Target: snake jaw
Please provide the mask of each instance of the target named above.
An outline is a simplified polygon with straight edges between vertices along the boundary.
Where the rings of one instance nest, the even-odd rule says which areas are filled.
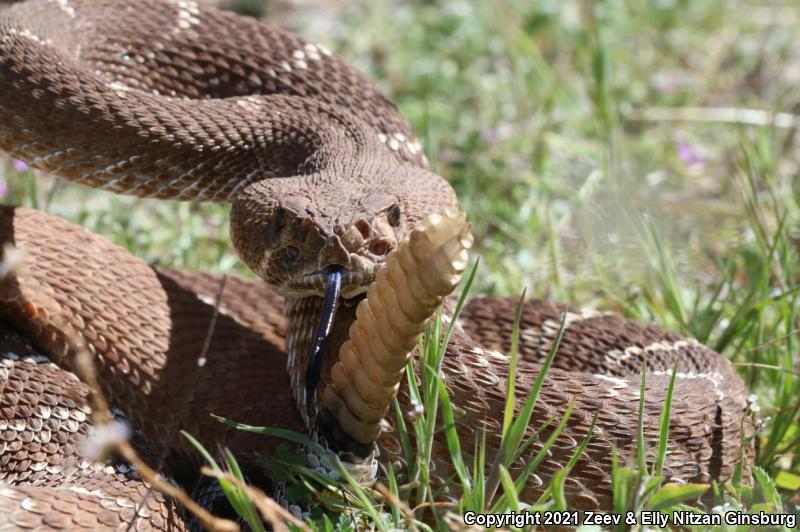
[[[289,281],[284,287],[275,287],[275,291],[286,297],[297,297],[320,296],[324,295],[328,278],[327,270],[330,266]],[[356,271],[339,268],[341,276],[341,298],[350,299],[365,293],[370,285],[374,280],[376,274],[372,271]]]

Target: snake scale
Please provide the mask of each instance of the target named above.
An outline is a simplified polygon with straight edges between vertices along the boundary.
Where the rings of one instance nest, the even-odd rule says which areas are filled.
[[[86,386],[73,374],[76,352],[81,345],[93,354],[104,392],[132,429],[132,441],[144,458],[184,483],[197,470],[190,448],[173,433],[185,429],[208,445],[224,444],[245,462],[277,442],[230,429],[209,417],[209,411],[245,423],[312,431],[334,451],[374,476],[377,461],[403,461],[397,433],[382,420],[395,392],[404,408],[411,408],[401,370],[426,320],[457,282],[471,241],[451,186],[431,170],[407,122],[370,81],[322,46],[253,20],[181,0],[30,0],[0,12],[0,148],[34,166],[80,184],[137,196],[231,203],[230,225],[234,249],[262,282],[228,278],[203,371],[196,371],[222,280],[212,275],[154,268],[98,236],[41,212],[9,207],[0,209],[0,240],[26,252],[23,262],[0,281],[0,528],[112,528],[132,521],[140,529],[184,528],[183,516],[174,502],[154,493],[136,510],[148,486],[123,462],[82,458],[80,442],[91,430]],[[608,313],[581,310],[544,301],[527,301],[523,306],[519,363],[513,376],[520,397],[532,387],[564,317],[565,333],[537,401],[528,435],[562,415],[573,397],[576,406],[564,429],[525,488],[521,499],[532,502],[567,462],[598,411],[595,432],[563,485],[569,507],[608,510],[611,506],[611,449],[628,459],[636,449],[640,372],[646,360],[648,371],[644,402],[644,431],[649,463],[654,459],[661,409],[673,366],[677,372],[665,472],[672,483],[728,480],[742,457],[747,478],[754,451],[746,389],[728,361],[693,340]],[[472,299],[460,314],[441,368],[457,414],[456,427],[465,442],[485,427],[489,452],[499,447],[514,315],[510,300],[488,297]],[[436,476],[444,480],[451,472],[443,437],[435,445]]]

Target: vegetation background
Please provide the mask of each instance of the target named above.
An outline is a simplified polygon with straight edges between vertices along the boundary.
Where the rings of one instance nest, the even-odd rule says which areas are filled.
[[[759,464],[777,484],[787,510],[800,494],[800,379],[798,375],[798,288],[800,281],[800,156],[796,132],[800,122],[800,9],[788,2],[688,1],[467,0],[398,2],[386,0],[269,2],[230,0],[227,6],[261,17],[330,47],[378,83],[413,123],[436,170],[453,184],[471,221],[482,261],[473,292],[518,295],[525,286],[531,294],[619,312],[694,336],[732,359],[758,399],[765,425],[760,435]],[[33,206],[64,217],[109,238],[154,264],[249,275],[229,244],[226,206],[142,200],[71,186],[8,159],[0,176],[4,202]]]

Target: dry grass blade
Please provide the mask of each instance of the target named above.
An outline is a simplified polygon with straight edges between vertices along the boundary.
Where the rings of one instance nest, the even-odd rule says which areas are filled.
[[[790,333],[777,337],[766,342],[761,343],[751,348],[749,351],[752,352],[763,350],[781,343],[785,342],[795,336],[800,336],[800,328],[794,328]]]
[[[800,126],[800,116],[784,112],[773,112],[755,109],[741,108],[711,107],[651,107],[644,109],[632,110],[625,118],[632,121],[655,122],[696,122],[725,123],[754,126],[771,126],[788,129],[794,129]]]
[[[392,505],[400,509],[404,515],[405,520],[407,527],[411,530],[418,530],[417,526],[415,525],[413,511],[407,504],[395,495],[382,483],[376,483],[375,488],[384,498],[387,501]]]
[[[111,448],[134,468],[143,480],[163,494],[175,500],[195,516],[205,528],[215,531],[235,532],[239,530],[238,525],[232,521],[215,517],[191,499],[185,491],[167,482],[152,468],[141,459],[136,451],[125,438],[111,442]],[[83,337],[65,322],[60,329],[68,332],[69,341],[75,348],[75,369],[80,379],[89,387],[93,421],[96,427],[108,424],[114,420],[108,403],[101,390],[94,367],[94,361]],[[0,265],[0,278],[15,274],[22,265],[25,257],[24,251],[6,243],[4,247],[4,259]],[[60,321],[60,316],[51,316],[53,323]],[[223,279],[220,298],[225,284]]]
[[[288,530],[285,523],[289,523],[297,527],[301,530],[310,532],[310,528],[274,500],[266,495],[263,491],[253,486],[244,483],[231,474],[218,472],[207,466],[202,466],[201,471],[203,474],[213,478],[225,480],[232,483],[239,489],[245,491],[258,509],[264,521],[277,531]]]
[[[796,377],[800,377],[800,372],[790,370],[779,366],[767,364],[760,363],[744,362],[736,362],[731,364],[735,367],[743,367],[754,368],[767,369],[792,375]]]
[[[199,505],[182,489],[171,484],[160,476],[158,472],[145,463],[127,440],[119,440],[114,442],[112,446],[114,451],[131,465],[143,479],[163,494],[175,500],[198,519],[204,528],[214,531],[238,532],[239,526],[232,521],[216,517]],[[95,371],[92,357],[81,338],[77,336],[71,339],[75,345],[82,346],[77,352],[75,367],[81,380],[89,387],[93,413],[93,420],[96,425],[108,424],[113,418],[110,411],[108,403],[100,388]]]
[[[228,276],[223,274],[215,300],[212,317],[207,330],[203,346],[198,356],[196,367],[193,372],[191,383],[188,387],[182,404],[183,406],[177,415],[173,417],[166,434],[170,435],[174,434],[178,421],[183,420],[187,414],[194,395],[194,391],[199,379],[200,373],[207,363],[207,358],[219,314],[219,310],[227,284]],[[138,508],[144,505],[153,488],[152,484],[137,504],[137,511],[126,529],[126,532],[132,530],[139,517]],[[158,460],[156,469],[161,469],[165,460],[167,451],[172,440],[170,436]]]

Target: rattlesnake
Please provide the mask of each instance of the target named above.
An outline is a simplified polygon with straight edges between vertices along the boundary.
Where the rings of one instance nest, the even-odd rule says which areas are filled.
[[[238,255],[267,285],[232,278],[224,293],[206,368],[198,374],[196,366],[221,280],[204,274],[155,269],[82,229],[35,211],[2,209],[2,240],[29,250],[23,265],[0,281],[0,313],[3,319],[0,364],[0,481],[0,520],[19,526],[111,526],[130,519],[145,487],[124,463],[93,463],[78,457],[76,442],[88,431],[86,387],[70,374],[78,338],[94,354],[105,393],[132,428],[141,453],[153,462],[166,455],[166,465],[178,482],[187,477],[188,448],[171,433],[182,427],[208,443],[222,442],[245,459],[275,442],[230,430],[207,416],[210,411],[246,423],[311,429],[336,452],[373,475],[376,448],[383,460],[404,460],[396,432],[381,422],[421,325],[458,279],[470,241],[451,186],[431,170],[407,122],[370,82],[325,48],[259,22],[183,0],[30,0],[0,13],[0,148],[40,168],[85,185],[137,196],[231,202],[231,236]],[[587,434],[593,414],[598,411],[595,433],[563,484],[570,507],[608,510],[611,505],[611,449],[629,458],[636,449],[640,370],[648,362],[643,431],[652,463],[661,410],[672,368],[678,364],[665,474],[673,483],[729,479],[742,455],[747,478],[754,450],[745,388],[729,362],[693,340],[609,314],[585,311],[541,301],[528,301],[523,308],[519,364],[514,377],[520,398],[530,390],[563,320],[566,328],[552,368],[546,375],[527,434],[562,416],[572,396],[576,409],[521,496],[533,502]],[[441,366],[464,442],[484,427],[490,452],[498,447],[508,371],[514,305],[503,299],[478,297],[463,309]],[[157,528],[184,525],[172,502],[153,494],[138,522]],[[440,437],[434,451],[439,481],[450,475],[446,446]],[[329,333],[315,337],[323,313],[332,318]],[[364,360],[392,356],[387,366],[364,364]],[[399,388],[400,403],[409,408],[408,390]]]

